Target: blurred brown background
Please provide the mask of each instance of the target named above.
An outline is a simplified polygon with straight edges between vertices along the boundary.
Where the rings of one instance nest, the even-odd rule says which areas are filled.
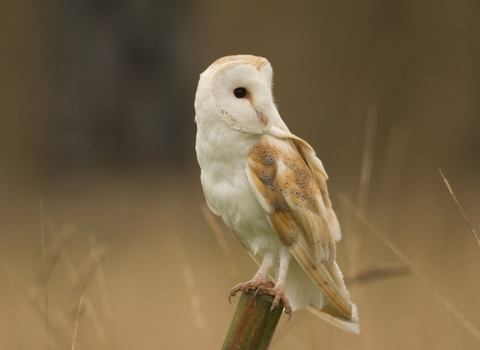
[[[475,228],[480,229],[480,7],[479,1],[346,1],[342,2],[292,1],[110,1],[4,1],[0,5],[0,349],[71,349],[78,307],[87,260],[94,269],[86,286],[76,342],[79,349],[218,349],[221,344],[234,311],[225,298],[232,284],[249,279],[256,270],[255,264],[223,226],[237,277],[233,273],[200,209],[204,203],[194,151],[195,133],[193,102],[199,73],[220,56],[245,53],[268,57],[275,71],[275,95],[280,113],[292,131],[314,146],[328,171],[330,192],[345,235],[339,246],[339,263],[345,274],[373,262],[395,262],[399,259],[362,224],[339,198],[340,194],[361,205],[369,219],[396,244],[476,329],[480,329],[480,250],[437,171],[441,167]],[[478,349],[480,341],[462,325],[414,275],[359,285],[352,294],[360,313],[362,332],[359,337],[344,333],[300,310],[288,324],[280,322],[271,349],[453,349]],[[368,187],[360,183],[367,116],[375,117],[371,172]],[[354,232],[359,233],[360,243],[351,244]],[[352,248],[360,261],[351,265]],[[93,239],[97,246],[89,259]]]

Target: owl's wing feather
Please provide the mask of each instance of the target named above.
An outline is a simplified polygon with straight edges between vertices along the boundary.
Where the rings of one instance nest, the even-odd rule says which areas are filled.
[[[283,244],[289,247],[292,254],[305,272],[329,301],[320,312],[326,313],[325,318],[338,318],[345,321],[353,319],[352,306],[340,271],[335,262],[335,240],[340,238],[340,230],[332,209],[326,186],[327,176],[320,162],[311,148],[307,143],[285,130],[275,127],[272,133],[261,138],[250,154],[246,166],[246,173],[253,191],[266,213],[272,226]]]
[[[300,154],[310,169],[319,188],[320,189],[328,221],[335,241],[339,241],[341,238],[341,230],[336,215],[333,210],[331,201],[329,195],[327,185],[328,176],[324,168],[322,163],[311,146],[307,142],[293,134],[285,127],[279,126],[274,126],[270,129],[270,133],[274,136],[281,139],[287,139],[292,140]]]

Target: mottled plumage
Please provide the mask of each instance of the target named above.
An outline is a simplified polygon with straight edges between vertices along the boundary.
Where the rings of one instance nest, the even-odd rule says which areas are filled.
[[[290,132],[278,113],[273,101],[272,90],[272,68],[265,58],[245,55],[223,57],[216,61],[201,75],[195,101],[197,132],[196,152],[201,169],[201,178],[206,200],[211,210],[222,218],[242,244],[261,265],[253,280],[231,288],[231,296],[241,290],[256,289],[260,292],[275,296],[274,303],[284,302],[286,312],[300,308],[306,308],[320,317],[337,326],[353,333],[359,333],[358,318],[355,305],[351,303],[340,270],[335,261],[336,243],[341,237],[340,228],[329,198],[326,182],[328,178],[321,162],[307,143]],[[273,289],[267,283],[270,270],[274,272],[276,283]]]

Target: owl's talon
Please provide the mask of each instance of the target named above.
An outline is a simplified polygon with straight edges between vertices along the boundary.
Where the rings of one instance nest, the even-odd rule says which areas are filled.
[[[260,286],[258,286],[255,291],[254,296],[255,299],[258,295],[261,295],[263,290],[264,290],[264,287]]]
[[[284,309],[284,311],[288,316],[287,322],[291,319],[292,315],[292,310],[289,302],[287,298],[284,293],[283,288],[279,287],[280,288],[273,288],[267,289],[261,294],[265,294],[273,296],[274,298],[269,312],[271,313],[278,305],[281,301],[282,302]]]
[[[236,305],[231,301],[231,297],[235,295],[236,294],[232,294],[230,291],[228,294],[228,300],[230,304],[234,307],[236,307]]]
[[[261,295],[263,290],[265,290],[265,287],[261,286],[258,286],[255,291],[254,296],[254,304],[256,307],[256,297],[259,295]]]

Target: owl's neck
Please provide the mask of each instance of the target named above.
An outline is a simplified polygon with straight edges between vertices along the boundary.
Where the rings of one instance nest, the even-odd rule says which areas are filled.
[[[233,129],[229,126],[216,115],[211,118],[206,118],[197,124],[197,133],[196,148],[198,160],[202,168],[222,166],[222,164],[238,164],[244,167],[245,162],[250,153],[262,136],[258,134],[253,134]]]

